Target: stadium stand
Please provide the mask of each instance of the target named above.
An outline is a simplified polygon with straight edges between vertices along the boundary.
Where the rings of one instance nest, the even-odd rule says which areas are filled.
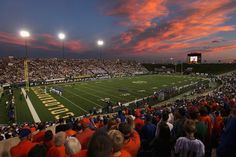
[[[29,59],[29,79],[31,83],[41,83],[43,82],[57,79],[62,80],[72,80],[79,79],[85,77],[101,77],[108,76],[112,77],[133,75],[137,73],[142,74],[148,72],[142,65],[134,61],[112,60],[83,59],[83,60],[70,59],[66,59],[62,60],[63,59],[52,58],[54,59]],[[0,84],[10,83],[10,84],[14,83],[21,84],[24,82],[24,75],[23,58],[0,58],[0,62],[1,66],[0,71],[1,76],[0,80]]]
[[[130,109],[124,108],[117,114],[92,116],[80,118],[75,118],[71,117],[65,120],[60,120],[61,130],[57,133],[53,132],[54,139],[44,131],[44,127],[55,126],[58,122],[51,122],[36,124],[10,125],[6,127],[1,127],[1,139],[3,140],[0,144],[0,148],[4,147],[9,140],[4,140],[11,137],[16,136],[20,137],[21,142],[16,142],[3,152],[2,156],[9,156],[9,149],[12,157],[18,156],[18,154],[23,153],[27,156],[31,156],[36,149],[45,150],[44,147],[46,147],[47,156],[86,156],[106,157],[111,156],[130,156],[134,157],[151,156],[159,156],[172,157],[173,155],[184,157],[212,157],[212,150],[216,149],[218,157],[234,157],[236,154],[235,150],[236,146],[236,105],[235,101],[236,95],[236,73],[221,75],[218,79],[222,81],[222,85],[218,88],[206,95],[190,99],[186,98],[177,99],[174,103],[162,106],[139,108]],[[31,133],[39,129],[42,138],[37,138],[37,144],[31,142],[32,137]],[[82,143],[82,149],[79,148],[78,143]],[[69,138],[65,145],[64,142],[66,137]],[[82,137],[87,139],[81,140],[81,134],[85,134]],[[70,137],[74,137],[78,140],[72,139],[70,142]],[[50,148],[46,143],[51,143]],[[158,134],[155,133],[158,127]],[[124,142],[118,143],[124,139]],[[34,134],[33,139],[37,136]],[[28,149],[24,151],[27,146]]]

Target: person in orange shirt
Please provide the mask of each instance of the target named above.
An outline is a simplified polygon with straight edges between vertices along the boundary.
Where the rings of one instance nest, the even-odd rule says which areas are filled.
[[[44,138],[44,135],[46,131],[45,123],[40,123],[38,126],[39,132],[33,136],[33,142],[38,142],[39,143],[43,142]]]
[[[66,154],[70,157],[87,157],[87,150],[81,150],[81,145],[79,141],[78,142],[77,138],[73,137],[68,137],[70,138],[67,138],[65,142],[65,146]]]
[[[113,146],[113,150],[112,157],[131,157],[130,153],[129,153],[125,150],[122,149],[124,144],[124,137],[122,133],[120,131],[116,130],[110,130],[108,133],[109,136],[112,141]]]
[[[208,111],[207,107],[201,107],[199,111],[200,111],[200,115],[199,120],[203,122],[207,125],[207,130],[208,130],[206,139],[205,144],[204,142],[206,152],[206,156],[211,156],[212,148],[212,133],[213,125],[211,117],[208,115]]]
[[[135,129],[139,132],[140,132],[142,127],[143,127],[145,123],[144,120],[143,120],[140,118],[141,114],[137,114],[135,120],[134,121]]]
[[[208,111],[206,107],[201,107],[200,110],[200,115],[199,120],[205,123],[206,125],[207,123],[208,131],[208,137],[210,137],[212,133],[213,124],[212,121],[211,117],[208,115]]]
[[[77,138],[73,137],[70,137],[66,139],[65,144],[65,148],[66,154],[70,157],[78,157],[79,153],[81,149],[81,145],[79,141],[78,142]]]
[[[65,131],[67,137],[68,136],[72,136],[76,135],[77,132],[70,128],[71,129],[69,129]]]
[[[55,146],[52,146],[48,152],[47,157],[67,157],[65,152],[65,148],[64,145],[65,139],[66,137],[65,132],[59,132],[55,135],[54,142]]]
[[[91,137],[94,133],[94,131],[89,128],[90,122],[91,121],[87,118],[83,118],[81,121],[82,128],[83,130],[82,132],[77,134],[76,137],[80,142],[82,146],[82,149],[86,149],[89,141]]]
[[[221,135],[223,130],[224,125],[223,118],[217,110],[215,113],[215,120],[214,122],[212,134],[213,138],[212,137],[213,141],[213,147],[217,147],[220,140]]]
[[[44,138],[43,143],[47,149],[47,151],[51,149],[50,148],[54,146],[53,137],[54,136],[51,130],[47,130],[44,135]]]
[[[124,137],[125,141],[124,139],[124,144],[123,149],[130,153],[130,154],[132,157],[136,157],[139,149],[140,147],[140,137],[138,133],[134,129],[133,130],[130,122],[130,124],[126,123],[121,123],[119,126],[119,130],[122,134],[123,132]]]
[[[28,157],[28,154],[32,147],[33,148],[36,144],[37,143],[32,143],[31,140],[31,130],[27,128],[23,128],[25,129],[21,129],[19,133],[19,137],[21,141],[15,146],[10,149],[10,151],[11,157]]]

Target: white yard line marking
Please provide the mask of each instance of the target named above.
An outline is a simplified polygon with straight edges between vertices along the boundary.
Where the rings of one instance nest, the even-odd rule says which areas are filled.
[[[37,122],[41,122],[41,121],[36,111],[31,102],[30,97],[29,99],[28,95],[26,99],[26,92],[24,88],[21,88],[21,90],[23,94],[29,109],[34,120],[34,122],[39,123]]]
[[[89,112],[87,111],[74,103],[65,97],[64,96],[60,96],[69,102],[76,107],[82,110],[87,113]]]
[[[71,91],[64,89],[69,93],[70,93],[75,96],[85,100],[86,101],[87,101],[99,107],[104,107],[86,98],[72,92],[69,92]]]

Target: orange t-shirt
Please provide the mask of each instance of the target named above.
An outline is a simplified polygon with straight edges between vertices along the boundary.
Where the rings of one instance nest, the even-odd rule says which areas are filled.
[[[143,122],[145,121],[139,118],[135,118],[134,122],[135,124],[135,129],[139,132],[144,125],[145,123]]]
[[[91,137],[94,133],[94,131],[88,128],[87,127],[84,131],[76,135],[76,137],[79,141],[81,143],[82,149],[87,149],[87,146],[89,141]]]
[[[65,154],[65,149],[64,145],[62,146],[58,146],[60,147],[55,146],[51,147],[49,151],[48,152],[47,157],[67,157],[66,152]]]
[[[80,150],[79,153],[76,154],[71,156],[72,157],[87,157],[87,150]]]
[[[67,136],[72,136],[76,134],[77,132],[71,129],[70,129],[65,132]]]
[[[46,146],[47,150],[51,150],[49,149],[54,146],[54,144],[53,140],[49,140],[51,141],[45,141],[42,143]]]
[[[47,131],[43,130],[39,132],[33,136],[33,142],[39,142],[37,143],[43,142],[45,133]]]
[[[138,133],[136,132],[138,131],[133,131],[133,133],[130,139],[127,143],[124,144],[123,149],[130,153],[130,154],[132,157],[136,157],[139,149],[140,147],[140,137]]]
[[[223,127],[224,125],[222,116],[218,116],[215,118],[214,127],[213,125],[213,130],[216,135],[220,136],[223,129]]]
[[[38,143],[32,143],[32,142],[28,140],[23,140],[25,141],[22,141],[17,145],[11,148],[10,151],[11,157],[28,157],[28,155],[29,151]]]
[[[205,115],[207,116],[200,116],[199,120],[200,118],[200,122],[201,121],[205,123],[206,125],[207,123],[208,129],[208,137],[212,136],[211,135],[213,126],[212,121],[209,115]]]
[[[130,153],[125,150],[121,150],[121,152],[120,150],[121,154],[117,156],[112,155],[111,157],[131,157]]]

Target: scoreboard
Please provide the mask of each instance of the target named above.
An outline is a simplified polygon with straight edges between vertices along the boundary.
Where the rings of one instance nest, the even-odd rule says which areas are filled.
[[[187,60],[189,64],[197,64],[201,63],[202,59],[202,54],[200,53],[191,53],[187,55]]]

